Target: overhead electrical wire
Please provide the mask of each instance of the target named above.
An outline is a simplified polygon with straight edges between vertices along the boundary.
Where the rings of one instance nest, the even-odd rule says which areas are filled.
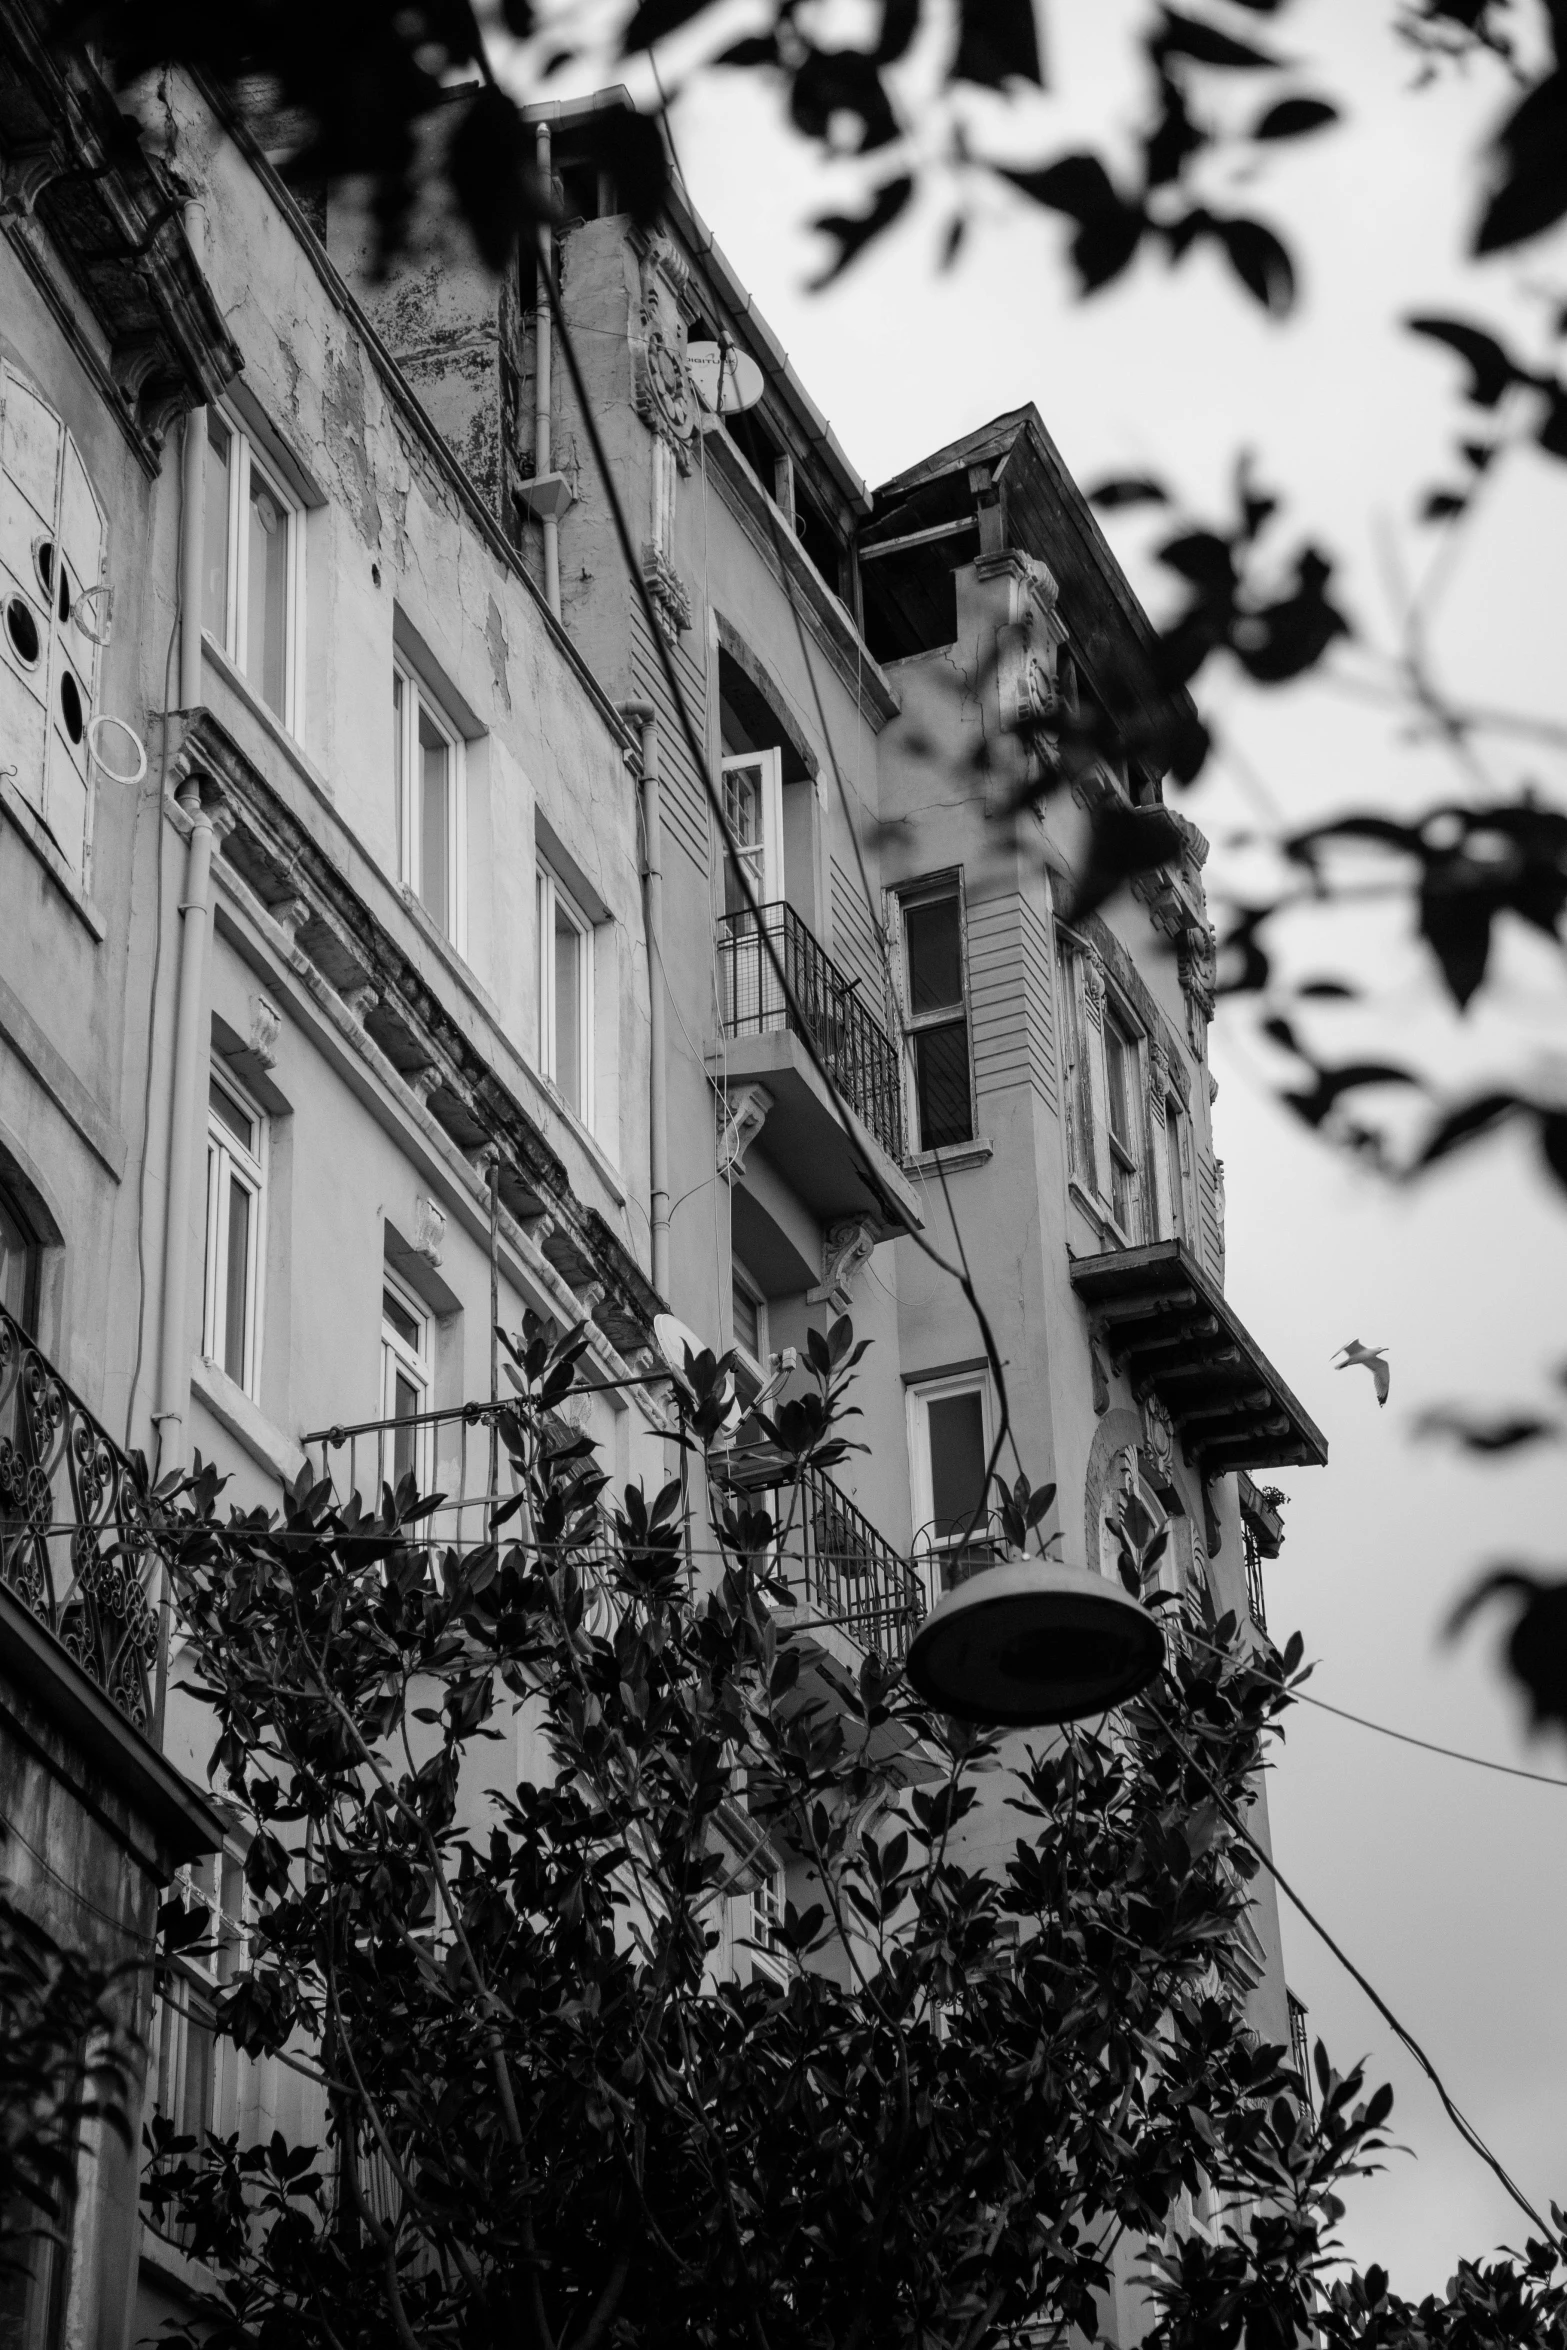
[[[1213,1797],[1219,1810],[1292,1904],[1374,2006],[1433,2085],[1444,2108],[1462,2138],[1493,2173],[1511,2199],[1535,2225],[1549,2244],[1558,2241],[1557,2232],[1546,2222],[1453,2099],[1430,2057],[1281,1871],[1261,1842],[1253,1835],[1200,1758],[1188,1746],[1156,1704],[1145,1696],[1142,1701]]]

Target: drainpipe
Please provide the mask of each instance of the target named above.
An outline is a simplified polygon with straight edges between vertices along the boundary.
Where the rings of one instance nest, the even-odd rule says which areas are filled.
[[[214,814],[202,805],[199,782],[191,777],[181,785],[177,800],[191,820],[183,896],[172,1092],[161,1320],[157,1422],[159,1471],[184,1467],[190,1383],[191,1335],[189,1324],[189,1227],[208,1058],[206,987],[206,952],[211,923],[211,869],[215,832]]]
[[[553,263],[552,234],[548,219],[541,222],[538,231],[538,277],[535,324],[535,478],[542,482],[552,471],[552,320],[546,280]],[[556,512],[541,508],[545,597],[550,610],[558,620],[561,616],[558,521]],[[536,128],[536,167],[541,190],[548,194],[552,175],[551,131],[547,122],[541,120]]]
[[[669,1296],[669,1230],[670,1212],[666,1088],[665,1002],[660,785],[658,767],[658,718],[654,706],[646,701],[628,701],[619,705],[624,716],[641,724],[641,794],[644,846],[643,896],[650,997],[649,1165],[650,1173],[651,1281],[661,1298]]]

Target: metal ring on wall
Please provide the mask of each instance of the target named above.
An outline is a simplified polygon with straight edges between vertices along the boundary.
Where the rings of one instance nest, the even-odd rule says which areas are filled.
[[[140,738],[128,722],[110,714],[98,714],[91,719],[86,730],[88,751],[91,759],[112,781],[129,786],[137,785],[145,778],[148,766],[147,752]],[[98,730],[105,727],[115,727],[121,730],[135,747],[138,762],[133,772],[122,772],[111,766],[103,757],[98,747]]]

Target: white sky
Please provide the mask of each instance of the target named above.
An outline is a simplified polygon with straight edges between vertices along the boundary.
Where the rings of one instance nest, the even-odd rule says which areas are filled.
[[[1237,7],[1230,21],[1303,61],[1296,87],[1350,98],[1347,126],[1271,157],[1255,187],[1211,191],[1289,226],[1307,296],[1288,326],[1267,322],[1198,254],[1173,276],[1159,259],[1086,307],[1071,299],[1056,220],[995,196],[983,199],[963,259],[944,276],[932,264],[947,211],[936,201],[827,295],[805,291],[823,255],[801,224],[844,199],[779,128],[776,99],[729,76],[696,85],[675,114],[682,162],[696,202],[869,482],[1030,397],[1081,481],[1129,469],[1161,471],[1215,520],[1241,444],[1326,543],[1347,553],[1346,603],[1372,637],[1388,644],[1387,544],[1417,577],[1434,541],[1411,524],[1418,493],[1453,470],[1456,360],[1395,330],[1400,314],[1458,308],[1545,353],[1546,292],[1567,293],[1567,244],[1558,238],[1481,272],[1460,270],[1472,156],[1506,92],[1488,67],[1413,95],[1411,59],[1384,32],[1392,0],[1298,0],[1279,26]],[[1422,1736],[1567,1777],[1567,1741],[1531,1743],[1491,1658],[1495,1629],[1448,1649],[1439,1626],[1481,1560],[1560,1555],[1561,1456],[1522,1466],[1462,1466],[1408,1436],[1418,1406],[1437,1399],[1543,1400],[1566,1349],[1567,1202],[1546,1192],[1522,1141],[1500,1143],[1417,1193],[1393,1196],[1304,1139],[1266,1099],[1244,1015],[1223,1015],[1213,1043],[1229,1198],[1230,1293],[1260,1342],[1330,1437],[1330,1469],[1289,1474],[1288,1548],[1268,1576],[1274,1636],[1301,1626],[1322,1697]],[[1567,2199],[1566,1794],[1468,1769],[1298,1708],[1271,1796],[1279,1862],[1435,2059],[1454,2094],[1538,2204]],[[1413,2151],[1352,2194],[1345,2236],[1358,2261],[1382,2260],[1403,2292],[1422,2293],[1525,2226],[1353,1984],[1286,1909],[1288,1973],[1340,2065],[1362,2055],[1399,2090],[1393,2128]],[[1499,479],[1440,612],[1436,641],[1451,673],[1479,700],[1567,715],[1560,642],[1567,569],[1567,470],[1527,455]],[[1293,817],[1369,799],[1413,804],[1453,792],[1458,780],[1358,702],[1318,690],[1263,700],[1224,688],[1220,704],[1254,768]],[[1502,974],[1460,1031],[1440,1010],[1408,945],[1388,935],[1380,962],[1379,1041],[1434,1052],[1457,1073],[1483,1048],[1527,1060],[1563,1034],[1559,962],[1509,938]],[[1063,152],[1077,119],[1114,138],[1136,117],[1119,28],[1146,15],[1138,0],[1059,1],[1048,14],[1057,97],[1038,106],[1036,155]],[[1222,774],[1183,803],[1219,844],[1255,810]],[[1367,1374],[1331,1372],[1328,1357],[1351,1336],[1390,1347],[1392,1402],[1379,1414]],[[1515,753],[1494,762],[1496,780],[1562,789],[1551,764]],[[1260,103],[1254,78],[1208,75],[1205,85],[1243,121]],[[1140,588],[1158,588],[1138,553],[1148,526],[1122,523],[1112,535]],[[1331,1055],[1358,1043],[1351,1014],[1317,1029]],[[1311,954],[1318,970],[1357,945],[1343,933]]]

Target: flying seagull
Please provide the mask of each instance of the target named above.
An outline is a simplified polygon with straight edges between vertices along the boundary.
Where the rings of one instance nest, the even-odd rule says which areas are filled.
[[[1334,1360],[1335,1366],[1340,1369],[1361,1364],[1371,1371],[1375,1384],[1379,1408],[1385,1406],[1389,1394],[1390,1375],[1385,1348],[1370,1348],[1355,1340],[1341,1348]]]

